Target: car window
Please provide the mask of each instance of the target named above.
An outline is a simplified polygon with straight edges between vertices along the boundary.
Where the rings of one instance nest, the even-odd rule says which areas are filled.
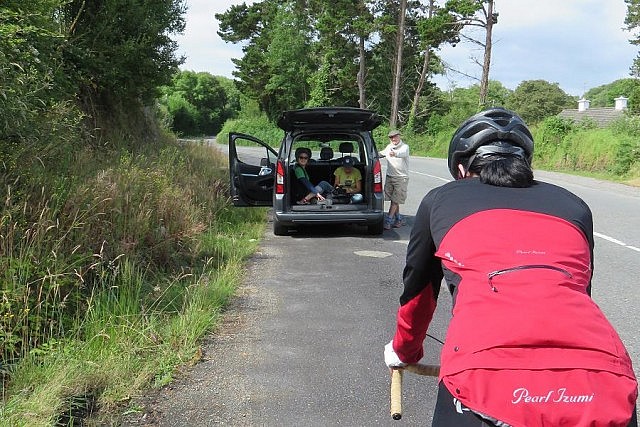
[[[275,163],[275,156],[265,147],[254,146],[250,149],[240,150],[237,153],[237,158],[239,162],[247,164],[264,166],[265,165],[271,165]]]
[[[295,162],[295,150],[301,147],[309,148],[311,151],[311,161],[329,161],[327,160],[339,161],[342,157],[349,156],[354,157],[358,163],[366,163],[366,150],[363,149],[363,143],[361,138],[357,136],[336,135],[334,136],[321,135],[315,136],[309,135],[305,135],[295,139],[290,150],[289,161],[291,163]]]

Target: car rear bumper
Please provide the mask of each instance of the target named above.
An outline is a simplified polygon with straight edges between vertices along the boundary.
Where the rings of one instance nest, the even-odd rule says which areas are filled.
[[[327,224],[346,224],[348,223],[366,225],[373,225],[381,222],[384,218],[384,211],[347,211],[343,212],[331,211],[326,210],[322,211],[300,210],[301,211],[282,212],[274,211],[275,219],[283,225],[289,226],[302,225]],[[304,206],[306,209],[308,206]]]

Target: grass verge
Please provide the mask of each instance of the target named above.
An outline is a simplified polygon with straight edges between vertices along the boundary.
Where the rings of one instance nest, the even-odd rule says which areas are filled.
[[[19,176],[25,183],[16,194],[14,180],[4,176],[6,202],[0,218],[0,262],[3,284],[0,342],[2,346],[2,399],[0,422],[2,426],[38,426],[101,425],[114,414],[135,410],[129,407],[130,400],[148,388],[168,384],[179,367],[197,362],[201,356],[200,339],[215,327],[220,313],[241,279],[243,261],[255,251],[265,227],[265,209],[231,209],[227,187],[226,156],[203,144],[179,145],[168,143],[146,149],[117,150],[97,165],[90,154],[73,164],[74,174],[61,173],[55,180],[43,180],[45,170]],[[63,173],[69,169],[56,165]]]

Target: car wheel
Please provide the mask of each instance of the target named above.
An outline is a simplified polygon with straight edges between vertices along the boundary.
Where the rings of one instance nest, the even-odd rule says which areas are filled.
[[[274,219],[273,225],[273,229],[274,235],[279,236],[283,236],[288,234],[288,227],[283,225],[278,221]]]
[[[380,220],[380,221],[374,224],[367,227],[367,233],[370,235],[380,235],[384,232],[383,231],[384,220]]]

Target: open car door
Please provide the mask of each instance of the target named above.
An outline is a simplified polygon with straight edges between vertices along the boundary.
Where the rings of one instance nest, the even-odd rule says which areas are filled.
[[[278,153],[267,144],[249,135],[230,132],[229,137],[229,155],[230,189],[232,199],[234,206],[272,206],[274,184],[275,180],[275,165]]]

